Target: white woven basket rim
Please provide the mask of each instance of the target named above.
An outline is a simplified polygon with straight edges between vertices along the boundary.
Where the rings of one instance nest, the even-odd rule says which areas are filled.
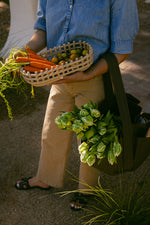
[[[36,72],[32,73],[28,71],[25,71],[22,67],[21,72],[21,73],[25,81],[30,84],[34,86],[42,86],[47,85],[53,82],[61,79],[65,76],[73,73],[79,71],[84,71],[90,67],[92,65],[93,61],[93,50],[90,44],[84,41],[79,41],[77,42],[73,41],[73,42],[61,45],[62,46],[55,47],[43,52],[39,55],[47,59],[55,55],[59,52],[61,53],[78,47],[88,49],[89,53],[85,56],[81,56],[80,59],[76,59],[75,61],[67,62],[64,64],[60,66],[61,65],[56,65],[56,67],[52,66],[50,70],[46,69],[44,72],[42,69],[40,73]]]

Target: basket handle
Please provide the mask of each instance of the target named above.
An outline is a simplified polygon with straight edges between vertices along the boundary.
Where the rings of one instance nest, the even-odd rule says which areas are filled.
[[[122,79],[120,70],[117,59],[113,53],[109,52],[108,52],[101,56],[101,57],[105,59],[108,65],[108,69],[109,85],[109,90],[107,90],[112,92],[112,95],[109,95],[110,100],[109,102],[112,103],[111,101],[111,97],[114,93],[115,95],[118,106],[119,111],[122,122],[123,140],[123,145],[124,149],[123,158],[124,168],[127,169],[129,168],[130,170],[133,165],[133,156],[134,150],[133,152],[134,142],[133,129],[130,115],[128,105],[126,96]],[[114,90],[113,92],[112,86],[113,85]],[[106,75],[108,74],[104,74],[104,76]]]

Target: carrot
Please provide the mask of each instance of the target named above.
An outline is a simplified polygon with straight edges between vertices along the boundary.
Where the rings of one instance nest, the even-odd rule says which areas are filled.
[[[29,57],[32,58],[40,59],[46,61],[50,61],[48,60],[47,60],[40,56],[33,50],[27,46],[25,47],[27,48],[25,48],[27,52]],[[52,62],[51,61],[51,63],[52,63]],[[53,64],[54,66],[54,63]]]
[[[29,58],[27,57],[17,57],[16,60],[16,62],[20,63],[21,62],[30,62]]]
[[[25,49],[29,55],[30,53],[34,54],[38,54],[36,52],[29,47],[27,46],[25,46]]]
[[[28,54],[29,59],[30,58],[37,59],[43,61],[44,64],[50,64],[51,66],[55,66],[56,64],[46,59],[45,59],[37,54],[35,51],[30,48],[31,47],[26,46],[26,50]]]
[[[29,65],[25,66],[24,65],[24,70],[27,71],[32,72],[36,72],[40,73],[42,71],[40,69]]]
[[[27,55],[31,58],[32,58],[44,61],[44,62],[48,63],[48,62],[52,65],[56,65],[56,64],[46,59],[45,59],[42,57],[36,54],[37,55],[33,54],[32,54]]]
[[[42,69],[47,69],[45,68],[51,69],[51,65],[47,64],[42,62],[43,63],[38,62],[34,61],[36,62],[32,61],[30,63],[31,66],[36,67]]]
[[[30,62],[34,61],[35,62],[44,63],[45,65],[45,63],[50,65],[53,66],[57,65],[47,60],[41,59],[42,60],[39,59],[27,57],[17,57],[16,60],[18,62]]]
[[[43,60],[47,60],[37,54],[34,54],[30,53],[27,55],[31,58],[32,58]]]
[[[28,56],[28,57],[42,60],[47,60],[42,57],[36,54],[29,53]]]

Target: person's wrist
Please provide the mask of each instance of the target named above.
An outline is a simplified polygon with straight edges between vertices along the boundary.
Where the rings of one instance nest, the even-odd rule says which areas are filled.
[[[97,75],[96,70],[95,68],[91,66],[90,70],[93,76],[94,79]]]

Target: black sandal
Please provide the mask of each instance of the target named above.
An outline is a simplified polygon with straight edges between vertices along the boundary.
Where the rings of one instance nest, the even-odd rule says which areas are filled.
[[[88,199],[89,195],[86,195],[78,192],[76,193],[75,193],[73,198],[70,203],[70,208],[75,211],[78,211],[82,209],[86,206],[87,202],[87,197]]]
[[[31,187],[29,184],[29,179],[33,178],[31,177],[27,177],[29,178],[22,178],[18,181],[17,181],[15,185],[16,189],[21,190],[26,190],[36,188],[38,188],[42,190],[49,190],[50,188],[51,187],[45,188],[43,188],[39,186],[35,186]]]

